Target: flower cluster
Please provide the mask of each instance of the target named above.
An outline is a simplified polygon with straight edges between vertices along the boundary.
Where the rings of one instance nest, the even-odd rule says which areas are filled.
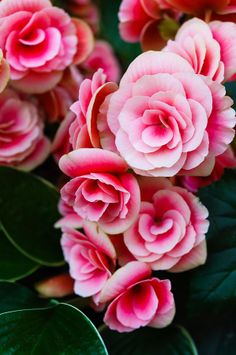
[[[183,272],[204,263],[207,255],[205,236],[209,226],[207,210],[193,193],[200,187],[220,178],[225,167],[235,167],[235,157],[229,145],[234,137],[235,113],[231,106],[233,102],[226,94],[223,83],[235,74],[236,42],[231,33],[236,32],[234,23],[214,21],[208,24],[200,19],[195,18],[184,23],[173,40],[169,40],[161,52],[151,51],[142,54],[132,62],[117,86],[114,76],[99,69],[92,77],[81,83],[77,100],[71,107],[71,113],[66,123],[61,125],[57,135],[55,152],[61,169],[70,179],[61,190],[61,203],[64,207],[63,217],[57,224],[63,230],[62,245],[65,258],[69,265],[71,277],[75,280],[74,292],[83,297],[91,297],[95,308],[106,309],[104,320],[109,327],[120,332],[128,332],[143,326],[164,327],[172,321],[175,313],[175,307],[170,281],[151,276],[152,271]],[[123,0],[119,15],[121,22],[120,28],[122,37],[131,41],[147,38],[149,28],[163,17],[163,11],[176,18],[181,14],[167,2],[127,1]],[[97,56],[93,55],[89,63],[96,63]]]
[[[124,74],[110,44],[98,38],[99,28],[99,11],[91,0],[71,0],[66,2],[65,10],[55,6],[48,0],[1,0],[0,8],[0,165],[32,170],[44,162],[51,152],[63,175],[57,180],[62,193],[59,207],[62,217],[55,225],[62,230],[61,245],[71,278],[64,274],[65,287],[71,292],[72,281],[75,294],[89,298],[90,305],[97,310],[105,310],[104,322],[112,329],[121,332],[129,332],[144,326],[160,328],[171,324],[175,314],[175,302],[171,282],[159,275],[159,271],[177,273],[189,270],[205,263],[207,256],[206,236],[209,226],[207,209],[194,194],[199,188],[219,179],[226,168],[236,167],[236,160],[230,143],[234,140],[236,119],[232,99],[226,95],[225,82],[234,79],[236,72],[236,23],[227,21],[236,13],[235,1],[228,1],[122,0],[119,12],[121,38],[131,42],[140,41],[144,52],[131,62]],[[43,129],[57,123],[58,128],[51,142]],[[47,292],[51,293],[49,281]]]
[[[175,313],[175,305],[170,280],[157,278],[159,270],[175,273],[186,271],[205,263],[207,255],[206,241],[205,237],[209,227],[207,210],[193,193],[200,187],[208,184],[222,176],[225,167],[236,167],[236,161],[230,144],[234,138],[235,112],[232,107],[233,102],[227,95],[223,84],[235,74],[236,41],[231,34],[236,28],[234,23],[214,21],[207,23],[196,17],[184,23],[177,33],[175,39],[169,40],[161,51],[147,51],[136,58],[130,65],[117,85],[114,81],[114,76],[99,69],[91,78],[83,81],[80,86],[78,100],[73,103],[67,122],[62,124],[56,136],[55,152],[62,172],[70,178],[61,189],[61,203],[64,217],[56,224],[63,232],[61,244],[74,284],[74,292],[81,297],[90,297],[94,308],[105,310],[104,322],[112,329],[121,332],[129,332],[142,326],[165,327],[172,321]],[[124,1],[120,7],[121,33],[123,37],[132,41],[145,37],[144,33],[150,23],[159,19],[167,11],[179,17],[169,2]]]

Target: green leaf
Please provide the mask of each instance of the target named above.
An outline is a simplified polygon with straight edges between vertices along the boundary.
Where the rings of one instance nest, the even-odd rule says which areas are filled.
[[[197,351],[192,339],[185,329],[182,327],[176,326],[172,326],[164,329],[142,328],[130,333],[118,333],[105,328],[101,333],[110,355],[141,355],[145,354],[150,355],[197,355]]]
[[[37,297],[37,295],[27,288],[19,284],[11,282],[6,282],[2,281],[0,284],[0,313],[16,310],[25,309],[35,308],[46,307],[50,304],[50,301]]]
[[[65,355],[76,355],[80,354],[87,355],[108,355],[102,340],[96,329],[88,318],[80,311],[72,306],[65,304],[57,304],[55,306],[43,309],[25,310],[13,311],[0,314],[0,354],[19,354],[50,355],[56,354]]]
[[[221,180],[203,189],[199,193],[200,199],[208,209],[210,214],[210,228],[207,236],[208,246],[208,258],[206,264],[192,273],[192,277],[190,282],[188,308],[188,314],[189,318],[197,318],[206,313],[214,317],[231,310],[236,304],[236,207],[236,171],[228,171]]]
[[[8,239],[2,229],[0,229],[0,280],[11,280],[13,281],[18,280],[27,276],[34,272],[38,268],[38,264],[26,257],[17,249],[13,245]]]
[[[215,253],[212,253],[209,257],[206,264],[195,271],[190,283],[190,296],[188,304],[189,313],[189,317],[196,317],[204,313],[216,315],[222,312],[233,309],[231,308],[236,305],[236,247]]]
[[[211,185],[200,190],[199,194],[198,194],[201,201],[208,209],[209,213],[210,227],[207,235],[208,247],[209,251],[218,251],[236,246],[236,171],[230,170],[225,174],[221,180]]]
[[[0,220],[5,234],[13,245],[27,257],[40,264],[52,266],[61,264],[63,259],[59,241],[60,239],[60,232],[54,228],[54,223],[58,220],[59,216],[57,209],[59,195],[55,188],[49,183],[31,174],[20,171],[12,168],[4,167],[0,167]]]

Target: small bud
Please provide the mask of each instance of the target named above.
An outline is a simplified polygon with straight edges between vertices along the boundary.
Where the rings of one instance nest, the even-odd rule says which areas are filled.
[[[36,284],[35,288],[38,293],[44,297],[49,298],[53,297],[54,298],[58,298],[65,297],[69,295],[73,294],[73,290],[74,280],[68,275],[70,274],[61,274],[41,281]]]

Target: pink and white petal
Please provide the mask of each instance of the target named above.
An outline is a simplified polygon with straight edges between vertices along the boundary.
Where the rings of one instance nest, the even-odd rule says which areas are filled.
[[[127,203],[123,208],[127,208],[127,214],[122,218],[120,217],[110,223],[99,222],[103,230],[107,233],[112,235],[122,233],[126,231],[135,221],[137,219],[140,208],[140,189],[136,179],[132,174],[127,173],[120,175],[121,184],[124,188],[124,189],[130,193],[130,197]]]
[[[236,73],[235,63],[236,61],[236,42],[234,34],[236,30],[236,24],[232,22],[231,22],[212,21],[209,25],[212,32],[213,36],[217,41],[220,45],[221,51],[221,60],[222,60],[224,64],[225,74],[225,81],[227,81],[230,77]]]
[[[116,311],[117,306],[117,302],[119,298],[117,298],[109,305],[106,311],[104,318],[104,322],[111,330],[115,330],[121,333],[124,332],[130,332],[134,330],[133,328],[127,327],[126,327],[117,320]]]
[[[124,160],[116,154],[112,152],[101,149],[95,148],[80,148],[69,153],[65,155],[60,159],[59,164],[60,169],[67,175],[71,177],[75,177],[93,172],[104,173],[122,173],[127,170],[127,166]]]
[[[175,313],[176,311],[174,303],[172,307],[165,313],[161,313],[163,314],[158,313],[158,310],[156,314],[156,315],[153,319],[149,324],[150,327],[158,328],[162,328],[167,326],[172,323],[173,319],[174,319]]]
[[[136,261],[132,261],[116,271],[106,283],[101,292],[100,297],[100,302],[106,302],[112,300],[123,292],[130,286],[144,279],[149,277],[151,273],[150,267],[144,263]]]
[[[0,10],[0,17],[8,16],[14,13],[21,11],[25,11],[34,12],[39,11],[44,8],[53,6],[52,5],[50,1],[51,0],[23,0],[19,2],[19,0],[11,0],[10,2],[7,0],[3,0],[1,1]]]
[[[86,116],[86,119],[88,131],[89,136],[92,144],[95,148],[99,148],[101,146],[99,134],[97,124],[97,120],[100,106],[101,106],[107,96],[112,93],[116,91],[118,88],[117,84],[112,82],[109,82],[104,84],[95,92],[89,104],[88,109]]]
[[[97,224],[92,222],[84,221],[83,224],[83,228],[85,233],[90,241],[100,250],[114,261],[116,257],[116,252],[114,247],[111,241],[108,236],[104,232]]]
[[[168,270],[172,268],[180,259],[180,257],[176,258],[177,257],[172,257],[167,254],[166,254],[157,260],[150,263],[150,268],[151,266],[152,270]]]
[[[74,64],[78,65],[86,59],[92,51],[94,46],[94,39],[92,31],[88,24],[82,20],[81,19],[73,18],[72,21],[76,29],[76,33],[78,41],[77,47],[77,51],[73,59]]]
[[[135,297],[135,295],[133,295],[131,291],[126,291],[117,301],[117,305],[116,312],[117,320],[126,327],[132,328],[135,329],[140,328],[138,327],[143,326],[147,325],[148,321],[147,320],[139,319],[133,311],[132,296]]]
[[[187,254],[182,257],[176,265],[175,266],[168,270],[171,272],[181,272],[189,270],[201,265],[205,263],[206,262],[207,254],[207,250],[206,241],[204,240],[194,248]]]
[[[71,213],[63,217],[57,221],[54,225],[55,228],[62,228],[66,227],[78,229],[82,229],[83,225],[83,219],[75,213]]]
[[[148,321],[154,317],[152,316],[156,313],[158,306],[158,298],[155,292],[155,291],[149,281],[150,280],[148,280],[136,284],[134,287],[138,287],[138,292],[134,292],[133,294],[132,305],[133,311],[138,319],[145,320],[143,321]]]
[[[193,69],[189,63],[178,55],[171,53],[148,51],[140,55],[131,63],[126,72],[121,80],[120,85],[121,87],[125,86],[129,83],[133,83],[137,81],[137,80],[145,75],[152,75],[160,73],[167,73],[171,74],[178,73],[193,73]]]
[[[32,170],[43,163],[46,160],[50,153],[51,148],[51,144],[49,140],[45,137],[42,137],[36,144],[34,149],[32,153],[24,159],[24,161],[17,166],[23,170],[28,171]]]
[[[43,72],[37,73],[32,71],[27,74],[22,79],[18,80],[13,80],[11,83],[13,87],[20,91],[24,92],[28,94],[39,94],[44,93],[52,89],[59,83],[62,78],[63,72],[61,71],[53,71],[49,73]]]
[[[212,173],[215,163],[215,157],[209,154],[201,164],[195,168],[194,168],[190,170],[185,170],[184,168],[178,173],[181,175],[197,176],[201,176],[203,177],[208,176]]]
[[[81,280],[75,280],[74,288],[74,292],[78,295],[82,297],[89,297],[98,293],[102,288],[106,282],[108,276],[107,272],[103,271],[100,272],[100,273],[89,279]]]

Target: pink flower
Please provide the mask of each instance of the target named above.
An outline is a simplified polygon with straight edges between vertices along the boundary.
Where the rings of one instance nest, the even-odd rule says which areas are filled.
[[[36,1],[32,0],[2,0],[0,3],[0,28],[1,32],[0,45],[11,69],[11,78],[15,87],[25,92],[32,93],[41,93],[49,90],[53,87],[60,81],[64,69],[74,62],[78,63],[86,57],[92,49],[92,34],[89,28],[84,22],[77,20],[73,20],[61,9],[53,6],[49,0],[40,0]]]
[[[74,287],[74,293],[83,297],[95,296],[99,293],[114,270],[116,259],[116,255],[115,250],[109,238],[95,223],[85,222],[83,226],[85,234],[69,228],[65,228],[61,241],[62,248],[64,253],[65,260],[69,263],[71,277],[75,280]]]
[[[162,16],[164,19],[163,13],[165,13],[169,19],[171,17],[176,17],[177,13],[168,3],[166,0],[122,0],[118,15],[120,23],[119,26],[120,34],[123,39],[128,42],[136,42],[141,41],[142,48],[145,50],[150,49],[162,49],[166,42],[162,37],[160,31],[160,27]]]
[[[115,143],[118,150],[129,166],[138,174],[146,176],[164,176],[169,177],[179,173],[188,175],[205,176],[210,174],[214,165],[215,157],[223,153],[234,136],[235,112],[231,107],[233,101],[225,95],[225,89],[222,85],[195,73],[191,65],[181,57],[173,53],[159,52],[150,51],[142,54],[133,61],[121,80],[119,89],[112,94],[109,104],[107,116],[109,128],[116,137]]]
[[[225,169],[228,168],[236,168],[236,159],[233,151],[231,147],[227,147],[229,148],[222,154],[216,157],[216,162],[214,168],[212,172],[209,176],[205,177],[201,177],[187,176],[180,177],[181,184],[190,191],[193,192],[197,192],[199,188],[205,187],[218,180],[220,180],[223,175]]]
[[[49,140],[43,136],[43,124],[36,106],[32,103],[26,100],[22,100],[18,94],[12,90],[6,89],[0,96],[0,165],[15,166],[25,170],[31,170],[42,163],[47,158],[50,148]]]
[[[96,41],[94,48],[92,52],[88,57],[82,64],[82,68],[89,72],[87,73],[92,73],[96,72],[99,68],[102,68],[107,78],[107,81],[118,81],[120,78],[121,73],[120,66],[112,48],[109,43],[105,41],[99,40],[100,41]]]
[[[184,23],[181,27],[176,36],[175,41],[169,41],[166,48],[164,50],[178,54],[190,63],[197,74],[201,74],[219,82],[229,79],[236,71],[235,67],[236,55],[236,41],[233,35],[236,31],[236,24],[230,23],[222,23],[218,21],[213,22],[208,25],[200,19],[194,18]]]
[[[0,93],[4,90],[8,82],[10,77],[10,73],[9,66],[5,59],[3,58],[3,54],[1,48],[0,51]]]
[[[208,215],[208,211],[193,194],[182,188],[171,186],[170,181],[158,181],[158,179],[148,178],[143,178],[141,188],[142,191],[146,189],[148,194],[146,197],[150,197],[149,194],[152,195],[152,199],[142,199],[141,208],[137,221],[124,234],[124,243],[137,260],[148,263],[153,270],[169,270],[174,272],[178,272],[188,270],[205,263],[206,257],[206,248],[205,235],[208,231],[209,223],[207,219]],[[158,185],[155,190],[155,183]]]
[[[99,298],[100,302],[105,302],[112,301],[108,307],[104,317],[104,321],[110,329],[120,332],[130,332],[141,327],[148,326],[156,328],[161,328],[165,327],[171,323],[175,314],[175,305],[173,295],[171,292],[171,285],[169,280],[160,280],[157,278],[149,278],[151,275],[151,271],[147,264],[135,261],[129,263],[125,266],[115,272],[107,282],[102,290]]]
[[[140,206],[140,193],[137,181],[133,175],[126,172],[127,166],[121,157],[114,153],[100,149],[95,148],[91,149],[82,148],[63,156],[60,160],[59,165],[63,172],[72,178],[61,190],[62,199],[69,205],[73,207],[74,211],[81,217],[86,220],[98,223],[105,232],[111,234],[118,234],[123,232],[130,227],[137,217]]]
[[[118,89],[116,83],[110,82],[106,83],[106,75],[104,74],[102,69],[98,69],[93,75],[92,79],[85,79],[82,83],[80,87],[78,100],[71,106],[71,110],[76,116],[69,128],[70,141],[72,145],[73,149],[96,147],[100,148],[102,146],[105,148],[102,143],[105,135],[106,140],[110,138],[114,146],[114,138],[106,123],[105,127],[103,127],[104,116],[103,111],[99,111],[105,104],[107,108],[107,100],[114,91]],[[102,127],[99,132],[99,123]],[[106,117],[106,110],[105,111],[105,119]]]

